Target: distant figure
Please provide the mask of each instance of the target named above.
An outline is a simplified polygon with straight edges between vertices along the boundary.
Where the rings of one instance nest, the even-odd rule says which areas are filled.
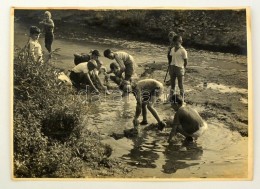
[[[52,46],[51,48],[54,38],[54,23],[51,17],[52,17],[50,12],[48,11],[47,10],[44,14],[44,19],[39,23],[42,24],[44,26],[45,38],[45,46],[49,53],[51,53],[52,50]]]
[[[93,91],[99,92],[99,91],[95,86],[90,76],[90,73],[91,75],[93,70],[94,72],[97,68],[98,67],[96,61],[98,60],[98,56],[100,56],[99,52],[96,50],[94,50],[92,54],[91,58],[88,62],[84,62],[77,65],[73,68],[70,74],[70,78],[74,86],[79,90],[84,87],[86,90],[86,85],[88,85],[92,88],[89,90],[95,90]]]
[[[172,60],[172,56],[170,56],[171,49],[174,47],[174,41],[173,40],[176,35],[177,37],[177,34],[175,32],[171,31],[171,33],[170,31],[168,35],[169,43],[167,54],[168,64],[170,64]]]
[[[175,137],[177,132],[181,134],[186,137],[185,141],[188,142],[192,142],[194,137],[195,140],[204,133],[204,132],[207,128],[207,124],[201,117],[196,110],[195,110],[188,106],[184,105],[182,98],[180,95],[173,95],[171,99],[171,104],[172,108],[176,111],[172,124],[172,129],[170,133],[170,135],[167,142],[171,142],[173,136],[174,137]]]
[[[181,44],[182,44],[182,37],[177,35],[173,38],[173,42],[174,46],[171,50],[169,55],[171,58],[170,66],[169,70],[171,81],[171,91],[170,96],[174,94],[175,90],[175,82],[177,77],[178,82],[178,86],[180,90],[180,94],[183,98],[184,96],[184,88],[183,83],[184,79],[185,69],[187,65],[188,61],[187,51],[185,49]]]
[[[163,84],[156,80],[152,79],[143,79],[145,80],[141,80],[136,83],[132,82],[130,85],[130,82],[124,80],[120,87],[123,91],[132,92],[134,95],[136,99],[137,103],[135,115],[133,120],[134,128],[138,127],[139,123],[138,119],[141,113],[142,113],[143,119],[141,123],[139,124],[144,125],[148,124],[147,115],[147,109],[149,110],[157,121],[158,123],[158,128],[159,130],[163,130],[163,129],[166,125],[160,118],[156,110],[153,105],[162,94],[163,90],[164,89]]]
[[[38,40],[41,32],[39,28],[35,26],[31,26],[30,29],[30,35],[28,45],[28,52],[29,56],[33,62],[38,63],[43,63],[43,57],[42,48]]]
[[[104,56],[109,59],[114,60],[114,58],[119,65],[120,71],[120,72],[125,73],[125,77],[124,80],[131,81],[131,79],[135,71],[135,65],[134,58],[132,56],[125,52],[121,51],[114,52],[109,49],[106,49],[104,52]]]

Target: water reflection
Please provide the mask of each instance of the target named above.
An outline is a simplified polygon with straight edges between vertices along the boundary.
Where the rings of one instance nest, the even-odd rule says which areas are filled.
[[[146,132],[145,132],[140,135],[141,136],[134,137],[131,139],[133,142],[133,148],[130,150],[129,154],[123,155],[122,158],[127,161],[129,165],[134,166],[141,168],[155,168],[157,167],[155,162],[159,157],[159,156],[155,151],[155,150],[158,146],[157,147],[156,143],[159,142],[154,140],[148,143],[147,144],[148,136]]]
[[[163,170],[164,173],[169,174],[175,173],[177,170],[182,169],[199,164],[199,162],[197,163],[193,161],[192,162],[194,163],[189,163],[189,161],[194,160],[200,160],[203,153],[202,147],[196,145],[198,144],[194,143],[193,144],[186,146],[185,146],[187,150],[183,151],[180,149],[183,149],[183,146],[178,145],[170,144],[166,147],[164,152],[165,158],[165,164],[162,166]]]

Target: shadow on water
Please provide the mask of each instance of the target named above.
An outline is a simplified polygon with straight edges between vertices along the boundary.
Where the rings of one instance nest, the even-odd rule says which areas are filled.
[[[165,137],[165,133],[161,133],[157,132],[154,124],[152,124],[142,129],[141,133],[138,134],[138,136],[129,138],[133,141],[133,146],[129,153],[122,156],[121,158],[125,161],[130,165],[139,168],[145,168],[160,169],[160,165],[162,167],[161,172],[166,174],[170,174],[174,173],[178,170],[187,168],[195,165],[199,165],[201,163],[191,160],[200,160],[203,153],[202,147],[197,145],[196,143],[191,144],[187,145],[173,144],[174,143],[166,144],[166,143],[162,145],[163,139]],[[157,136],[151,136],[151,133],[154,133],[152,134]],[[185,148],[185,151],[182,149]]]
[[[198,165],[200,164],[198,163],[188,163],[190,159],[191,160],[200,160],[203,153],[202,147],[197,146],[196,142],[191,145],[187,146],[186,147],[187,150],[183,151],[180,149],[183,148],[179,145],[170,144],[166,147],[164,152],[165,158],[165,164],[161,167],[163,168],[163,172],[167,174],[175,173],[176,171],[180,169],[184,169],[191,166]]]
[[[158,141],[147,142],[148,136],[146,132],[145,132],[140,136],[134,137],[131,139],[133,142],[133,147],[130,151],[129,154],[123,155],[122,158],[126,160],[129,165],[141,168],[155,168],[157,167],[155,162],[159,157],[159,155],[154,151],[159,148],[158,147],[157,143]]]

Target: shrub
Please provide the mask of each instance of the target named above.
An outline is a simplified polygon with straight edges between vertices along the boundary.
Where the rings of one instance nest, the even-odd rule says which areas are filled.
[[[67,86],[60,85],[56,78],[59,70],[49,63],[41,64],[36,64],[28,59],[25,47],[18,54],[16,49],[14,61],[14,86],[13,129],[14,176],[20,178],[44,178],[85,177],[84,172],[84,166],[92,164],[98,164],[103,158],[107,158],[110,150],[108,146],[101,144],[98,137],[87,131],[80,122],[83,116],[87,116],[88,105],[83,106],[81,102],[76,96],[73,89]]]

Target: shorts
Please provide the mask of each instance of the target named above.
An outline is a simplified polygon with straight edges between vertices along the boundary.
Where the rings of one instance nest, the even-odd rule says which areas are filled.
[[[129,60],[125,65],[125,80],[128,80],[129,81],[133,75],[134,74],[135,66],[133,61]]]
[[[174,65],[170,65],[170,67],[169,72],[172,77],[177,77],[184,76],[185,72],[185,69],[180,67],[178,67]]]

